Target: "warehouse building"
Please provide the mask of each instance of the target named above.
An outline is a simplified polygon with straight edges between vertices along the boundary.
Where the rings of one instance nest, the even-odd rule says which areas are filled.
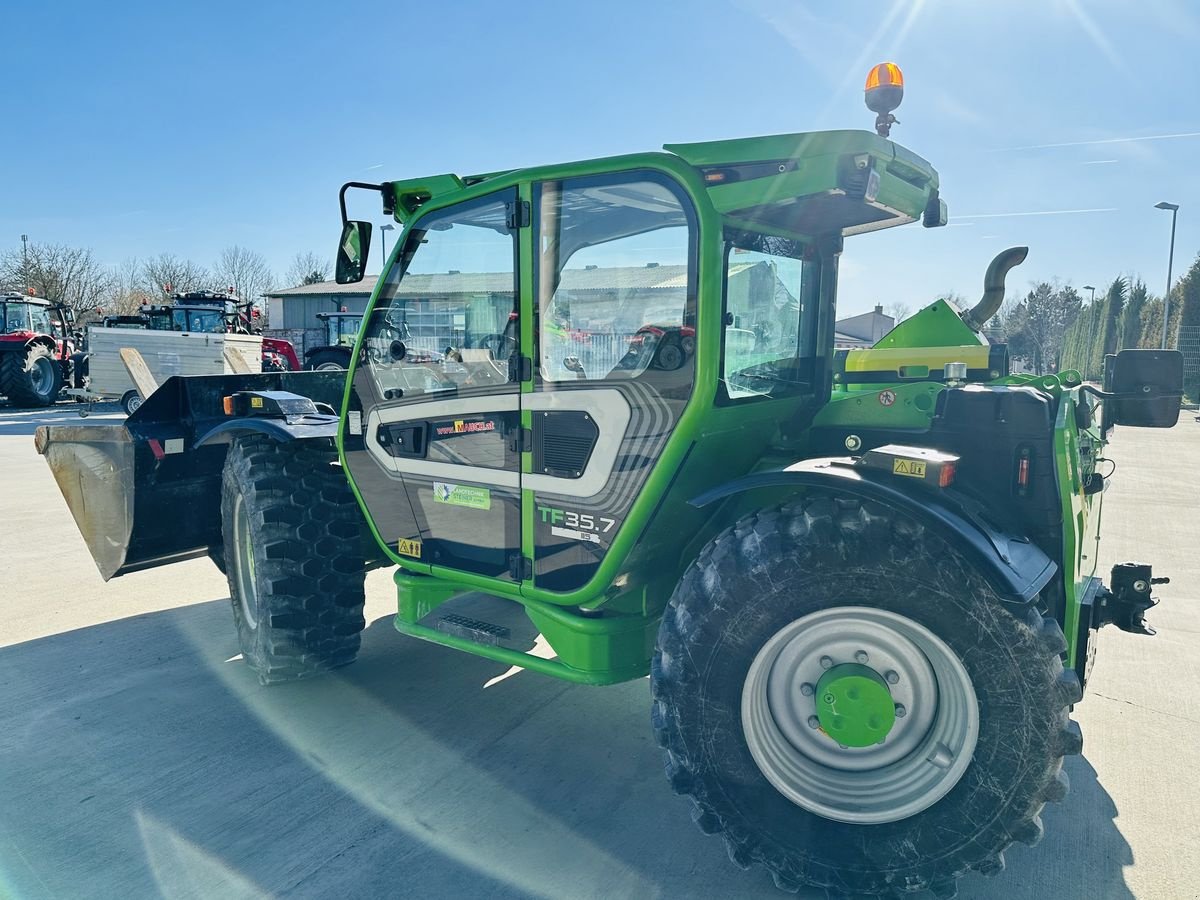
[[[596,312],[591,322],[581,309],[574,315],[576,327],[635,331],[642,321],[654,320],[639,314],[639,322],[618,322],[620,309],[648,314],[660,306],[666,318],[686,286],[687,266],[650,264],[640,267],[566,269],[561,288]],[[511,275],[498,275],[493,285],[488,274],[451,272],[443,274],[410,274],[405,280],[405,293],[411,298],[407,306],[407,323],[414,337],[425,338],[431,346],[452,342],[452,334],[475,299],[502,290],[510,284]],[[364,312],[378,276],[368,276],[361,282],[345,285],[325,281],[266,293],[269,325],[266,335],[291,340],[299,353],[325,342],[325,330],[317,314],[324,312]],[[839,347],[868,347],[894,327],[895,319],[883,313],[882,305],[872,311],[840,320],[835,325],[835,344]],[[744,282],[746,290],[762,265],[743,265],[730,268],[730,304],[735,308]]]

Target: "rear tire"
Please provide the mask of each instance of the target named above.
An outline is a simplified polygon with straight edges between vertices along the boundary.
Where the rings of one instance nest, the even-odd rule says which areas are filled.
[[[352,663],[359,650],[365,600],[362,519],[355,499],[341,471],[332,465],[337,455],[331,446],[310,440],[281,444],[263,436],[239,437],[229,449],[224,468],[222,502],[223,554],[239,641],[244,658],[264,685],[298,679]]]
[[[55,359],[49,348],[42,344],[33,344],[23,351],[13,350],[0,353],[0,393],[6,396],[12,406],[29,408],[48,407],[56,402],[63,383],[63,374],[59,361]]]
[[[335,350],[321,350],[313,354],[308,360],[307,368],[311,370],[346,370],[349,365],[349,353],[340,352]]]
[[[681,580],[664,616],[652,666],[653,722],[673,789],[692,798],[700,829],[723,837],[732,861],[744,868],[759,861],[787,891],[807,884],[841,894],[893,895],[929,889],[953,897],[955,880],[970,870],[993,875],[1004,866],[1003,852],[1014,840],[1032,844],[1042,837],[1041,808],[1067,794],[1062,755],[1081,752],[1082,742],[1066,712],[1080,697],[1079,681],[1060,661],[1067,644],[1055,620],[1002,604],[981,574],[915,521],[883,507],[830,497],[808,497],[746,517],[711,542]],[[957,696],[951,718],[974,706],[976,736],[961,736],[959,757],[937,752],[959,739],[953,730],[937,732],[942,712],[932,713],[929,730],[909,756],[869,769],[855,769],[857,763],[904,740],[903,733],[889,733],[879,746],[841,747],[806,720],[802,702],[815,703],[810,676],[803,677],[804,653],[831,653],[839,659],[821,658],[816,673],[852,654],[873,617],[884,622],[904,620],[935,639],[918,647],[933,669],[938,688],[929,697]],[[843,615],[868,621],[850,628],[844,648],[795,646],[782,682],[793,689],[782,701],[796,708],[778,713],[778,692],[766,703],[751,702],[765,666],[783,665],[786,656],[770,654],[795,634],[799,619],[814,624]],[[905,783],[889,774],[913,760],[951,770],[952,783],[936,782],[925,802],[905,805]],[[776,730],[763,739],[763,716],[781,716]],[[897,722],[911,722],[922,710],[910,709]],[[834,813],[814,813],[827,800]],[[968,676],[964,689],[956,671]]]

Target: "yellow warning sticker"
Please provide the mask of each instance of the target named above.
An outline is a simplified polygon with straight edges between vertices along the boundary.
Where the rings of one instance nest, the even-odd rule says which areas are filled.
[[[263,408],[264,404],[263,398],[259,397],[250,397],[251,408]]]
[[[397,549],[398,554],[415,558],[421,558],[422,552],[422,544],[420,540],[404,539],[399,539]]]
[[[893,474],[923,478],[926,476],[926,463],[922,461],[903,459],[893,459]]]

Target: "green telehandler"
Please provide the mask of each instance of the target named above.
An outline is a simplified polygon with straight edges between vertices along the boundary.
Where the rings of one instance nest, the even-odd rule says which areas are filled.
[[[605,684],[650,676],[652,724],[673,790],[690,798],[698,826],[721,837],[735,865],[763,865],[782,889],[816,886],[835,894],[953,893],[960,875],[1000,871],[1009,844],[1040,839],[1042,806],[1067,795],[1063,758],[1083,747],[1068,711],[1081,699],[1101,625],[1143,632],[1154,578],[1148,564],[1117,565],[1106,588],[1096,571],[1099,509],[1109,474],[1103,452],[1112,426],[1171,427],[1178,417],[1183,363],[1174,350],[1124,351],[1108,358],[1103,387],[1083,384],[1078,373],[1011,374],[1006,351],[981,334],[1003,299],[1005,274],[1027,251],[1008,249],[990,264],[981,301],[968,311],[939,299],[866,349],[835,350],[837,266],[846,237],[908,223],[945,225],[947,214],[932,165],[886,138],[899,97],[899,70],[877,66],[867,93],[877,130],[816,132],[669,146],[658,152],[462,177],[451,174],[342,188],[338,280],[363,278],[372,226],[346,217],[347,191],[370,191],[403,228],[368,306],[347,371],[171,378],[121,425],[43,426],[36,438],[105,578],[207,553],[226,573],[243,657],[265,684],[312,675],[354,661],[364,623],[364,570],[393,565],[401,633],[578,683]]]

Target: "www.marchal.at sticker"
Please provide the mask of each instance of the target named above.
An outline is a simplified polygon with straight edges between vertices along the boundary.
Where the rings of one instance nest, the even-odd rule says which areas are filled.
[[[434,482],[433,489],[435,502],[475,509],[487,510],[491,508],[490,491],[485,488],[441,482]]]

